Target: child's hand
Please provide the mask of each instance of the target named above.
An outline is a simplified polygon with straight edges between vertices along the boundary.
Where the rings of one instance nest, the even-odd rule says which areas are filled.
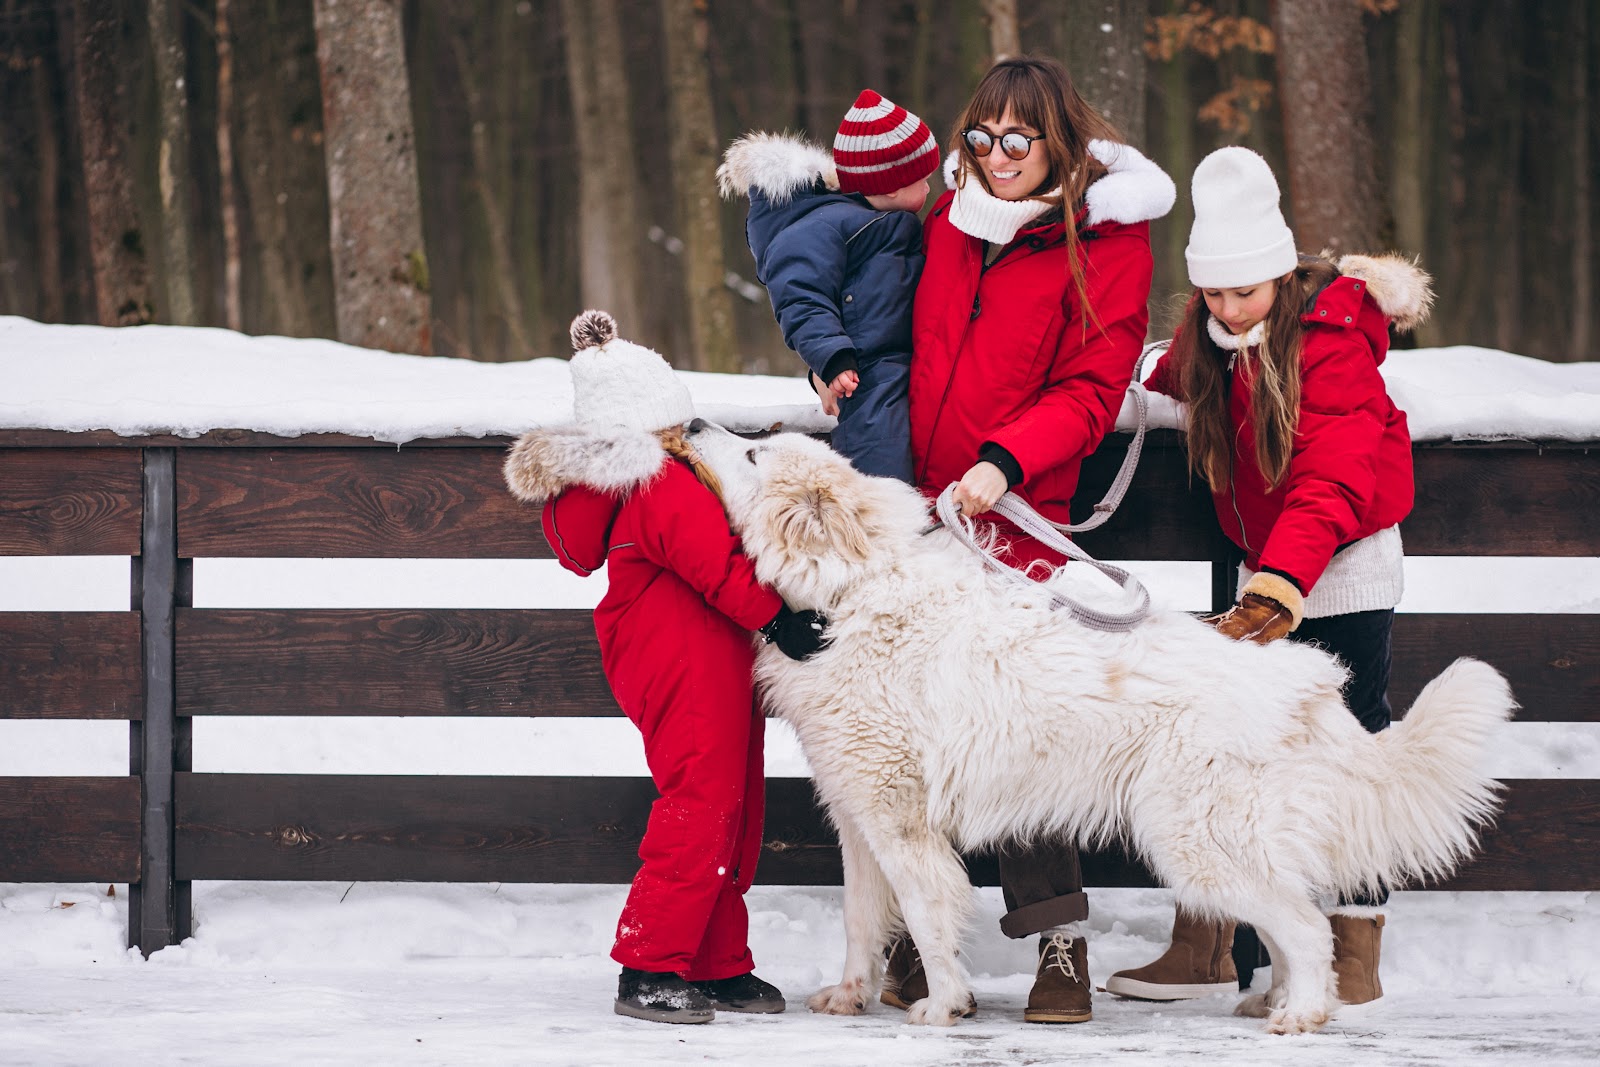
[[[835,400],[847,396],[852,396],[854,392],[859,386],[859,375],[857,370],[846,370],[837,375],[828,385],[828,389]]]

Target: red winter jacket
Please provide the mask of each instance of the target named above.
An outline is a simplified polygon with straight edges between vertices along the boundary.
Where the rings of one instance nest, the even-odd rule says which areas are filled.
[[[545,535],[564,568],[586,576],[606,564],[608,588],[594,615],[604,671],[622,710],[637,722],[646,707],[664,702],[733,700],[749,709],[754,651],[749,634],[772,620],[782,605],[780,596],[758,582],[717,498],[699,482],[686,464],[666,456],[652,437],[642,434],[639,441],[608,439],[597,445],[595,436],[569,430],[529,434],[536,447],[518,447],[507,462],[507,481],[522,499],[545,502],[541,518]]]
[[[980,448],[991,442],[1004,448],[1020,465],[1023,481],[1012,488],[1046,517],[1065,523],[1082,461],[1112,429],[1146,333],[1148,297],[1153,267],[1147,220],[1165,214],[1172,204],[1172,182],[1157,166],[1127,148],[1091,188],[1088,207],[1077,215],[1087,297],[1099,324],[1085,316],[1070,274],[1063,221],[1022,230],[985,269],[985,243],[956,229],[947,217],[954,192],[942,195],[925,223],[926,262],[914,304],[910,413],[916,485],[933,497],[979,461]],[[1013,541],[1012,562],[1022,565],[1035,558],[1064,561],[992,514]]]
[[[1230,379],[1229,418],[1234,429],[1233,482],[1213,499],[1223,531],[1246,552],[1246,565],[1255,570],[1266,568],[1286,574],[1309,594],[1338,548],[1399,523],[1412,509],[1414,490],[1411,445],[1405,415],[1391,402],[1378,369],[1388,351],[1390,317],[1407,315],[1405,301],[1427,283],[1420,271],[1402,260],[1347,256],[1338,264],[1345,274],[1323,289],[1303,316],[1301,409],[1288,473],[1276,491],[1269,491],[1254,457],[1254,434],[1249,415],[1252,362],[1241,352]],[[1161,358],[1146,385],[1182,401],[1177,367],[1169,356]]]

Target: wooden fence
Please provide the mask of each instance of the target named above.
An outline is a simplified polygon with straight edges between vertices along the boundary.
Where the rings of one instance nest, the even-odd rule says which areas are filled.
[[[500,480],[505,440],[443,440],[395,446],[330,435],[287,440],[244,431],[187,439],[0,430],[0,555],[128,555],[134,560],[128,612],[0,612],[0,718],[111,719],[130,723],[128,776],[0,778],[0,881],[125,881],[131,888],[129,940],[148,954],[188,935],[193,879],[457,880],[627,882],[654,791],[644,778],[192,773],[190,723],[201,715],[330,715],[617,716],[603,677],[587,610],[365,610],[199,609],[192,607],[192,560],[210,557],[550,558],[534,509],[513,501]],[[1418,505],[1403,529],[1409,555],[1600,556],[1600,465],[1593,445],[1507,444],[1417,447]],[[1396,618],[1393,700],[1404,709],[1426,680],[1461,653],[1481,656],[1508,674],[1527,721],[1600,722],[1600,615],[1406,614]],[[1600,890],[1600,781],[1516,780],[1478,858],[1441,888],[1519,890]],[[1133,489],[1113,522],[1081,540],[1102,559],[1210,560],[1214,602],[1231,601],[1233,563],[1204,494],[1189,486],[1175,434],[1153,433]],[[776,884],[839,884],[840,857],[804,779],[771,780],[761,881]],[[1150,885],[1140,865],[1113,852],[1088,859],[1090,885]],[[1097,500],[1126,447],[1118,436],[1089,461],[1081,498]],[[974,881],[994,885],[993,861],[971,859]]]

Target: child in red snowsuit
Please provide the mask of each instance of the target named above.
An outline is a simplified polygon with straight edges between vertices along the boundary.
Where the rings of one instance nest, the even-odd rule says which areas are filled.
[[[506,463],[506,480],[515,496],[543,505],[542,528],[563,567],[586,576],[606,566],[609,587],[594,615],[604,671],[618,704],[643,734],[646,756],[660,799],[654,804],[640,851],[642,864],[619,920],[612,957],[622,965],[616,1012],[666,1022],[709,1022],[717,1009],[771,1013],[784,1010],[782,993],[753,975],[744,894],[752,883],[760,848],[764,797],[763,719],[752,694],[753,630],[795,658],[804,658],[820,647],[821,620],[814,612],[790,612],[778,595],[758,582],[716,494],[715,478],[681,438],[681,427],[694,416],[690,395],[658,353],[616,338],[616,323],[604,312],[586,312],[572,324],[576,425],[528,433],[515,445]]]

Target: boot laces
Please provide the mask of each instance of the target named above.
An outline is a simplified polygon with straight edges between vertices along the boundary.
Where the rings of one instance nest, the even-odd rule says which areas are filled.
[[[1053,968],[1059,970],[1070,980],[1074,982],[1081,981],[1071,955],[1072,939],[1059,932],[1053,932],[1046,938],[1046,947],[1041,959],[1040,973]]]

